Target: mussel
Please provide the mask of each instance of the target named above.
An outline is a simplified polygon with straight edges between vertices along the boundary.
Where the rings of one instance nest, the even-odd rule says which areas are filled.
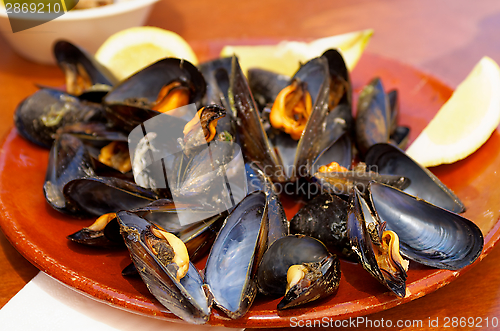
[[[94,57],[79,47],[65,40],[59,40],[54,45],[53,51],[58,65],[65,74],[66,82],[66,91],[71,94],[77,96],[83,99],[96,102],[100,102],[102,98],[118,81],[111,72],[97,61]]]
[[[332,253],[351,260],[355,259],[347,233],[347,218],[348,202],[332,194],[320,194],[310,201],[296,213],[294,217],[290,220],[290,234],[303,234],[320,240],[328,249]]]
[[[240,119],[237,123],[239,136],[246,158],[250,161],[258,163],[260,168],[275,182],[285,182],[312,175],[311,166],[318,156],[329,149],[333,141],[349,130],[352,121],[349,77],[346,70],[340,69],[346,66],[337,51],[328,51],[322,56],[311,60],[304,64],[290,80],[290,84],[281,90],[275,98],[274,103],[268,117],[270,125],[265,127],[261,124],[261,118],[252,95],[236,60],[234,62],[231,79],[230,98],[232,107]]]
[[[134,214],[122,211],[117,214],[122,234],[135,266],[144,282],[155,298],[171,312],[188,322],[196,324],[202,324],[207,322],[210,314],[210,308],[209,301],[203,289],[203,281],[195,266],[189,260],[187,249],[179,239],[161,228]]]
[[[408,141],[410,128],[398,125],[399,107],[399,99],[397,90],[393,90],[386,94],[381,79],[377,77],[364,87],[360,94],[358,104],[355,129],[357,146],[361,155],[363,157],[370,147],[377,143],[386,143],[391,142],[401,148],[405,147]]]
[[[399,251],[399,242],[398,235],[392,231],[384,231],[384,225],[381,221],[377,213],[372,209],[358,189],[354,188],[350,198],[347,225],[347,231],[351,243],[352,249],[356,254],[361,265],[366,270],[382,284],[398,296],[403,298],[406,294],[406,280],[407,276],[406,272],[409,265],[408,261],[402,258]]]
[[[53,208],[61,212],[72,214],[77,214],[81,211],[77,206],[68,202],[64,195],[63,190],[65,185],[72,180],[89,177],[95,175],[91,158],[84,145],[80,139],[68,134],[62,134],[56,140],[53,145],[49,155],[49,162],[47,166],[46,176],[43,189],[46,200]]]
[[[251,193],[239,203],[226,220],[213,245],[208,258],[205,269],[205,282],[214,300],[215,304],[231,318],[238,318],[244,315],[250,307],[257,293],[255,278],[256,271],[266,245],[267,235],[267,221],[266,194],[260,191]]]
[[[340,279],[340,265],[337,257],[330,254],[325,246],[316,239],[301,235],[288,236],[275,241],[265,253],[259,266],[257,279],[259,290],[265,295],[285,296],[277,306],[278,310],[289,308],[329,296],[337,290]]]
[[[57,130],[66,125],[78,123],[93,122],[91,121],[105,122],[105,111],[102,105],[81,100],[76,97],[62,91],[49,89],[43,89],[38,91],[21,102],[16,109],[14,115],[14,122],[19,133],[26,139],[38,145],[46,148],[50,148],[52,144]]]
[[[373,206],[380,218],[386,225],[386,229],[393,231],[398,234],[401,245],[401,253],[410,259],[429,266],[444,269],[458,270],[474,262],[480,256],[484,242],[481,230],[471,221],[457,214],[431,204],[426,201],[382,184],[372,183],[369,188],[371,201]]]
[[[141,187],[131,182],[117,178],[111,177],[99,177],[95,176],[76,179],[70,181],[64,186],[63,193],[66,201],[82,214],[87,215],[100,216],[104,214],[146,206],[153,201],[158,199],[158,195],[150,190]]]
[[[128,132],[145,121],[155,116],[192,103],[198,103],[206,92],[206,84],[204,78],[197,68],[186,60],[171,58],[165,58],[153,64],[131,76],[114,87],[103,99],[107,112],[107,118],[116,126]]]

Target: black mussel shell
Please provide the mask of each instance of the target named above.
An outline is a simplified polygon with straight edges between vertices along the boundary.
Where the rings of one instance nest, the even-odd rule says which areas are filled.
[[[283,309],[288,308],[322,298],[332,294],[338,287],[340,276],[340,271],[338,259],[330,254],[325,246],[319,241],[313,238],[301,235],[292,235],[280,239],[274,242],[264,255],[258,269],[257,279],[259,290],[266,295],[286,296],[278,305],[278,309]],[[310,284],[292,286],[287,294],[287,272],[292,265],[301,265],[309,267],[316,274]]]
[[[307,89],[311,96],[313,107],[301,137],[298,142],[294,140],[288,135],[284,133],[280,133],[273,138],[273,144],[279,152],[279,156],[282,160],[289,180],[293,180],[298,177],[303,177],[311,175],[311,165],[314,160],[326,147],[325,142],[323,137],[330,134],[332,127],[328,125],[324,125],[329,114],[328,103],[330,87],[330,81],[327,58],[320,57],[311,60],[302,66],[292,78],[292,80],[298,80],[307,84]]]
[[[348,69],[342,56],[336,49],[331,49],[324,52],[322,57],[327,58],[330,75],[330,87],[329,106],[330,112],[325,120],[326,126],[330,128],[323,137],[322,146],[327,145],[332,141],[336,140],[341,133],[346,132],[350,133],[354,123],[352,112],[352,86]]]
[[[465,206],[455,194],[433,174],[427,169],[416,162],[408,156],[405,152],[390,144],[384,143],[373,145],[366,154],[365,161],[368,167],[376,166],[380,174],[388,174],[404,176],[410,179],[412,183],[403,191],[409,194],[416,196],[438,206],[453,212],[460,213],[465,211]]]
[[[158,301],[176,315],[188,322],[196,324],[203,324],[208,321],[210,313],[210,307],[203,288],[203,281],[199,273],[194,265],[191,262],[187,273],[179,282],[176,277],[177,271],[177,266],[172,263],[165,266],[157,260],[156,256],[150,251],[144,240],[152,225],[146,220],[134,214],[122,211],[117,214],[123,237],[129,251],[132,260],[141,277],[149,290]]]
[[[227,112],[226,116],[218,120],[217,129],[218,133],[224,133],[229,135],[234,140],[236,136],[236,118],[231,109],[229,98],[229,88],[232,66],[232,57],[227,57],[214,60],[200,64],[199,68],[207,83],[207,90],[202,105],[218,104],[228,111]]]
[[[335,140],[324,150],[319,154],[313,162],[312,172],[316,173],[321,166],[329,164],[332,162],[337,162],[341,166],[347,169],[351,168],[353,158],[352,145],[352,141],[350,135],[347,133],[343,133],[339,138]]]
[[[206,91],[206,84],[202,75],[198,69],[188,61],[174,58],[165,58],[143,69],[120,83],[111,90],[104,99],[105,104],[127,103],[127,100],[136,99],[142,99],[147,103],[151,104],[156,101],[159,93],[164,86],[174,81],[179,81],[191,90],[192,94],[190,98],[190,103],[197,102],[202,98]]]
[[[257,293],[257,289],[254,279],[255,271],[266,246],[267,232],[267,218],[266,197],[265,192],[252,192],[243,200],[239,204],[227,218],[212,247],[205,268],[205,282],[216,304],[220,308],[231,318],[238,318],[244,315],[250,307]]]
[[[474,262],[480,256],[484,243],[482,232],[473,222],[459,215],[431,204],[419,198],[412,196],[393,188],[380,184],[372,183],[369,188],[373,205],[381,220],[386,222],[386,229],[397,233],[400,240],[402,254],[415,261],[433,267],[444,269],[458,270]]]
[[[379,233],[381,224],[377,214],[373,212],[360,191],[355,188],[350,198],[350,204],[348,213],[347,228],[348,234],[353,251],[357,254],[359,262],[363,267],[367,271],[382,284],[389,289],[395,294],[400,297],[406,296],[406,280],[407,274],[403,268],[399,266],[397,274],[391,275],[381,270],[376,258],[373,245],[376,244],[368,231]]]
[[[341,274],[339,259],[335,255],[331,255],[318,263],[314,263],[310,266],[316,269],[316,272],[321,274],[321,277],[315,279],[312,284],[302,284],[300,283],[291,287],[277,306],[277,310],[287,309],[329,296],[333,294],[337,291],[339,285]]]
[[[201,100],[206,91],[206,83],[202,75],[198,69],[188,61],[174,58],[167,58],[159,61],[138,72],[120,83],[111,90],[102,101],[107,105],[107,118],[116,126],[128,131],[145,121],[162,113],[152,109],[162,88],[173,82],[177,82],[189,89],[190,93],[189,103],[195,103]]]
[[[232,111],[237,115],[238,119],[236,123],[238,133],[238,137],[246,162],[256,162],[268,177],[275,182],[285,182],[286,178],[283,172],[283,167],[281,162],[272,148],[265,132],[259,115],[258,108],[253,98],[248,82],[243,73],[236,57],[233,57],[229,92],[229,98]]]
[[[395,132],[398,126],[398,122],[400,110],[399,101],[399,94],[398,90],[394,89],[387,92],[387,100],[388,100],[391,117],[390,118],[390,133],[391,137]]]
[[[50,148],[52,144],[57,130],[62,127],[71,124],[95,121],[105,121],[104,114],[104,108],[99,104],[83,101],[69,94],[58,90],[46,89],[42,89],[28,97],[19,104],[14,114],[14,121],[19,134],[28,140],[38,145],[46,148]]]
[[[200,71],[205,79],[207,84],[207,88],[203,103],[207,105],[212,104],[217,104],[227,109],[230,109],[228,94],[229,84],[229,80],[231,75],[232,63],[232,57],[225,57],[202,63],[198,67]]]
[[[99,147],[103,147],[108,143],[114,141],[118,141],[127,142],[127,136],[122,132],[117,130],[113,130],[109,128],[109,126],[102,122],[95,122],[81,123],[81,122],[64,126],[57,130],[56,136],[65,133],[70,134],[82,140],[85,144],[94,146]]]
[[[94,176],[94,172],[91,158],[81,140],[69,134],[62,134],[56,140],[53,145],[49,155],[49,162],[47,168],[43,189],[46,200],[54,209],[66,213],[78,215],[80,209],[67,201],[63,193],[63,188],[69,181],[80,178]]]
[[[381,81],[379,78],[375,78],[362,90],[359,97],[357,110],[355,130],[356,134],[356,140],[359,152],[364,155],[371,146],[377,143],[388,142],[390,136],[391,114],[388,99]]]
[[[110,177],[89,177],[72,180],[65,185],[63,190],[65,198],[73,205],[77,207],[81,212],[90,215],[97,216],[121,210],[128,210],[144,206],[159,198],[154,192],[143,188],[132,183],[118,178]]]
[[[321,194],[311,200],[303,207],[298,212],[290,221],[290,234],[303,234],[320,240],[331,252],[351,260],[355,259],[347,233],[347,215],[348,203],[342,199],[334,195],[326,194]]]
[[[120,234],[120,229],[116,217],[111,220],[105,226],[102,230],[93,230],[88,228],[84,228],[72,234],[67,236],[67,239],[80,244],[89,246],[105,248],[122,247],[124,244],[122,236]]]
[[[90,92],[92,89],[94,94],[97,91],[102,91],[105,93],[100,93],[101,99],[113,85],[117,83],[116,77],[106,68],[96,61],[94,57],[82,49],[65,40],[55,42],[53,52],[59,66],[66,76],[66,86],[68,93],[80,95],[84,92]],[[83,80],[88,80],[87,84],[91,85],[87,87],[83,86],[74,88],[73,84],[78,80],[78,75]],[[92,85],[98,88],[91,89]]]

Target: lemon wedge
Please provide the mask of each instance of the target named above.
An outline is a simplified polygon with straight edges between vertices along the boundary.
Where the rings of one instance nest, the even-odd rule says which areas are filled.
[[[195,65],[199,64],[198,63],[197,57],[189,45],[184,39],[174,32],[154,27],[135,27],[123,30],[109,37],[101,46],[95,54],[96,59],[106,67],[120,80],[124,79],[157,61],[166,57],[173,57],[185,59]]]
[[[238,58],[241,68],[246,75],[248,68],[259,68],[268,70],[291,76],[298,70],[300,63],[304,63],[313,58],[321,55],[327,50],[333,48],[338,49],[343,56],[349,71],[353,69],[359,60],[368,42],[373,34],[373,29],[359,31],[323,38],[317,39],[311,42],[284,41],[276,45],[233,46],[225,46],[222,50],[220,56],[225,57],[232,56],[234,53]]]
[[[407,150],[407,154],[421,164],[427,167],[450,163],[463,159],[471,154],[484,144],[500,123],[500,73],[500,68],[490,57],[483,57],[466,78],[457,88],[451,97],[441,108],[436,115]]]

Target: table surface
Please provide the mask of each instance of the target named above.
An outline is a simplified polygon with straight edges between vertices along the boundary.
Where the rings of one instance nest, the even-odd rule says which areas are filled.
[[[402,61],[433,75],[454,88],[459,84],[482,56],[488,55],[500,64],[500,2],[495,0],[470,1],[466,0],[409,0],[405,1],[389,0],[370,1],[366,0],[335,1],[325,0],[304,2],[296,0],[274,0],[245,2],[220,0],[205,1],[200,0],[164,1],[157,3],[146,24],[172,30],[183,36],[188,42],[199,43],[204,40],[254,38],[271,40],[316,38],[369,28],[376,31],[366,51]],[[500,262],[500,248],[496,247],[486,258],[457,280],[437,291],[404,305],[385,311],[367,316],[375,327],[377,322],[391,320],[394,326],[398,320],[408,323],[422,320],[422,327],[396,327],[395,330],[417,330],[429,328],[429,321],[439,321],[439,327],[432,330],[445,329],[444,324],[447,317],[452,327],[452,318],[471,317],[484,329],[500,316],[500,272],[496,269]],[[11,50],[4,39],[0,35],[0,136],[5,135],[12,125],[12,115],[18,101],[36,91],[35,83],[54,86],[64,84],[63,76],[55,67],[38,65],[22,59]],[[0,308],[39,271],[20,255],[0,231]]]

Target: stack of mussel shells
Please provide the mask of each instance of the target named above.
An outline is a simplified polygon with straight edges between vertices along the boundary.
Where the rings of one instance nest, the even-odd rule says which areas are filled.
[[[405,297],[407,272],[410,260],[436,268],[456,270],[473,263],[482,252],[483,234],[474,223],[460,215],[465,209],[459,198],[436,177],[405,154],[409,128],[398,125],[399,103],[397,90],[385,91],[381,79],[375,78],[360,91],[355,120],[353,116],[353,93],[349,73],[339,52],[332,49],[302,65],[292,78],[257,69],[242,73],[236,57],[218,59],[195,66],[185,60],[166,57],[120,82],[89,54],[69,42],[59,41],[54,48],[55,56],[66,77],[66,90],[43,88],[20,103],[14,117],[18,134],[35,144],[51,150],[43,190],[47,203],[60,212],[78,218],[94,218],[94,223],[74,234],[68,234],[68,239],[86,245],[101,247],[127,246],[133,263],[122,272],[127,276],[139,275],[153,296],[174,314],[188,322],[200,324],[209,321],[212,309],[218,309],[234,319],[245,315],[258,294],[281,299],[276,309],[288,309],[336,294],[341,276],[339,259],[357,262],[397,297]],[[217,184],[222,170],[226,180],[242,176],[241,185],[211,196],[201,195]],[[291,220],[287,220],[280,199],[289,197],[304,205]],[[131,137],[139,131],[140,140],[133,154],[129,149]],[[173,171],[176,176],[158,182],[157,172]],[[238,147],[218,152],[213,147],[229,142]],[[208,256],[202,273],[192,263]],[[178,110],[187,105],[195,107],[195,113],[188,114]],[[167,131],[180,139],[159,139]],[[170,151],[178,151],[170,158],[155,157]]]

